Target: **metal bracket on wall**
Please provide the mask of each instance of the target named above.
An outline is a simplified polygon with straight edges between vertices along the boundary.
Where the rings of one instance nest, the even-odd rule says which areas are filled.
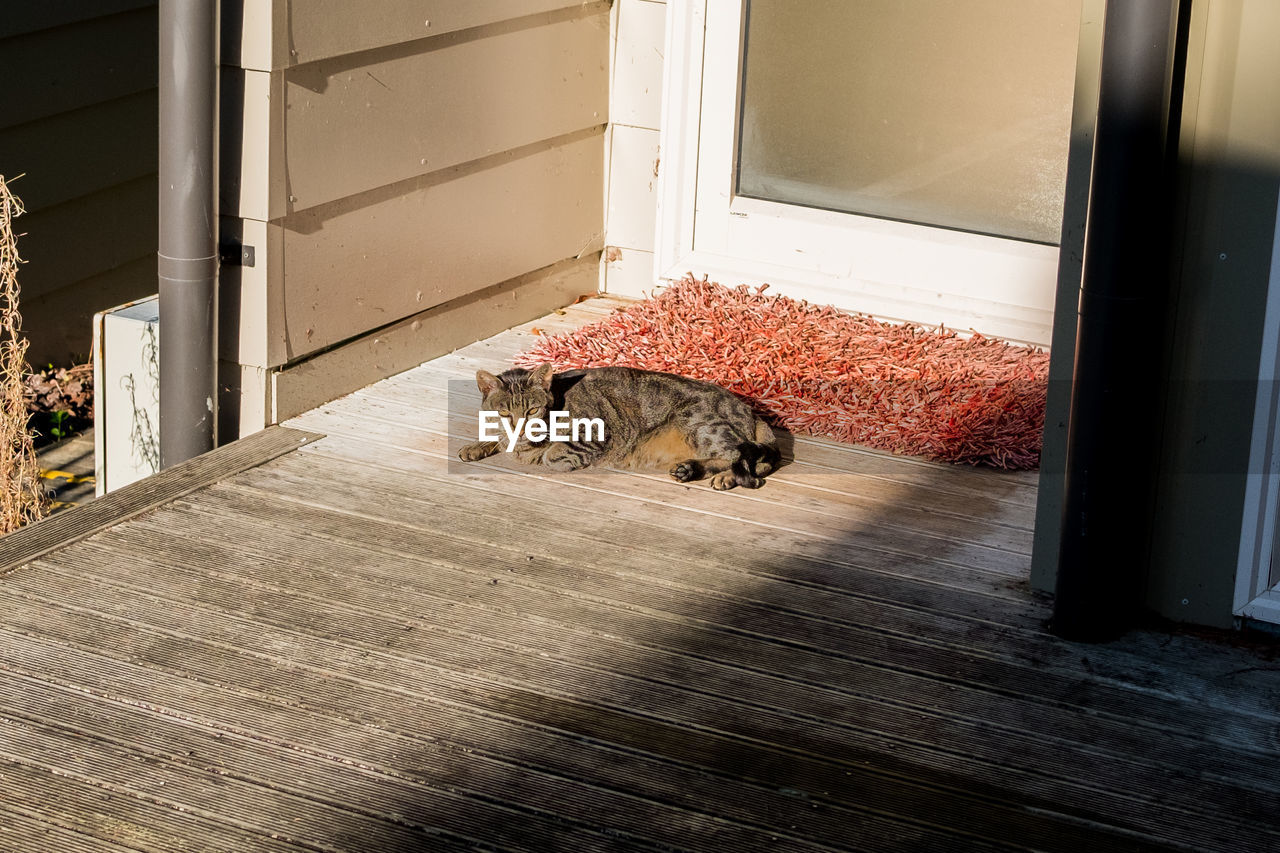
[[[220,262],[224,265],[254,267],[256,260],[255,247],[228,242],[220,243],[218,250]]]

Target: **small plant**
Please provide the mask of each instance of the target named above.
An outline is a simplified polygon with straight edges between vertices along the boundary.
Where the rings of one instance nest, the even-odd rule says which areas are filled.
[[[70,426],[71,413],[66,410],[60,410],[51,414],[50,419],[50,434],[54,441],[60,441],[70,436],[73,431]]]

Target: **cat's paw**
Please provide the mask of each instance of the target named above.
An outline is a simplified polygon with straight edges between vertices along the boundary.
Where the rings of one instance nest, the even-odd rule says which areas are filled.
[[[556,458],[543,457],[543,465],[553,471],[560,472],[569,472],[579,470],[587,466],[586,462],[575,457],[563,456]]]
[[[539,445],[517,450],[514,453],[515,458],[521,463],[529,465],[537,465],[542,464],[547,450],[546,445]]]
[[[567,472],[579,470],[588,466],[589,462],[576,453],[572,453],[562,444],[552,444],[542,456],[542,465],[556,472]]]
[[[687,482],[701,478],[701,467],[695,462],[691,460],[678,463],[669,470],[670,477],[680,482]]]
[[[733,488],[738,485],[738,481],[736,473],[731,470],[726,470],[713,475],[710,481],[710,485],[717,490],[728,490]]]
[[[471,462],[480,460],[496,454],[499,450],[497,442],[477,442],[466,445],[460,449],[458,456],[462,461]]]

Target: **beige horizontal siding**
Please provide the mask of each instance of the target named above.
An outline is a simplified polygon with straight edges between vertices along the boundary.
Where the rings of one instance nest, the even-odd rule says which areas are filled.
[[[590,3],[401,45],[271,72],[223,68],[220,212],[251,219],[274,220],[286,214],[606,122],[608,106],[608,5]]]
[[[292,210],[301,209],[604,122],[607,97],[607,8],[600,6],[588,14],[577,8],[441,37],[419,52],[327,60],[285,72],[288,125],[286,144]]]
[[[45,118],[0,131],[0,170],[8,175],[25,175],[13,187],[29,211],[37,211],[157,173],[157,92],[151,89]]]
[[[156,88],[158,56],[157,9],[151,6],[19,36],[0,42],[0,53],[4,58],[4,81],[5,107],[0,112],[0,128],[9,127],[143,91]],[[90,145],[93,141],[80,139],[79,144]]]
[[[90,354],[92,317],[97,311],[123,304],[156,292],[156,259],[154,251],[86,279],[71,283],[56,290],[22,302],[23,328],[31,344],[27,360],[36,369],[49,364],[84,363]]]
[[[20,250],[27,263],[21,268],[20,281],[24,298],[34,298],[115,267],[156,250],[157,214],[157,186],[155,174],[151,174],[41,211],[27,214],[19,220]]]
[[[597,289],[599,253],[594,251],[580,258],[569,259],[450,301],[380,329],[345,346],[321,353],[274,374],[270,395],[275,420],[282,421],[436,357],[545,314]]]
[[[82,22],[122,12],[157,6],[157,0],[26,0],[22,2],[14,0],[6,3],[0,19],[0,39],[41,31],[69,24]]]
[[[598,127],[560,139],[501,154],[470,166],[419,179],[359,198],[310,209],[285,219],[283,268],[289,281],[281,286],[286,337],[283,350],[270,348],[272,365],[294,359],[455,298],[567,258],[599,249],[602,235],[603,127]]]
[[[223,59],[226,64],[254,70],[272,71],[342,55],[395,45],[554,10],[584,5],[582,0],[437,0],[431,3],[412,0],[245,0],[223,5]]]
[[[94,313],[156,292],[157,187],[155,173],[23,216],[17,222],[20,250],[26,262],[19,271],[20,301],[24,333],[29,341],[28,361],[35,366],[85,361],[90,350],[92,334],[91,318]],[[14,187],[20,194],[28,180],[24,177]]]
[[[155,292],[158,20],[156,0],[97,0],[93,2],[56,2],[9,3],[0,17],[0,53],[4,58],[4,109],[0,111],[0,174],[23,177],[12,185],[28,212],[17,221],[20,251],[27,262],[20,270],[21,304],[31,363],[39,365],[85,359],[91,347],[92,313]]]
[[[220,348],[224,358],[249,367],[276,368],[347,343],[438,306],[565,260],[597,252],[602,244],[604,135],[608,104],[608,2],[435,2],[426,18],[421,4],[381,0],[360,7],[324,2],[292,2],[285,16],[273,0],[246,3],[239,23],[241,67],[223,66],[221,211],[225,235],[238,235],[255,248],[255,267],[224,269],[222,325],[238,334]],[[278,43],[282,32],[295,55],[254,68],[251,46]]]

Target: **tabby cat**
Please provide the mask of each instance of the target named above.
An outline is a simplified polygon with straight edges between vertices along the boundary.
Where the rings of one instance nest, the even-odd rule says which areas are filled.
[[[718,385],[674,375],[625,367],[601,367],[553,374],[551,364],[532,370],[514,368],[497,375],[480,370],[476,382],[483,396],[482,410],[495,411],[513,428],[520,417],[548,419],[548,411],[567,411],[571,418],[599,418],[604,424],[604,440],[552,441],[531,442],[522,435],[511,450],[522,463],[543,465],[555,471],[572,471],[590,466],[665,470],[680,483],[710,477],[710,486],[721,491],[740,485],[751,489],[763,486],[765,476],[777,467],[781,458],[773,431],[741,400]],[[463,461],[476,461],[503,451],[504,442],[482,441],[465,446],[458,454]]]

